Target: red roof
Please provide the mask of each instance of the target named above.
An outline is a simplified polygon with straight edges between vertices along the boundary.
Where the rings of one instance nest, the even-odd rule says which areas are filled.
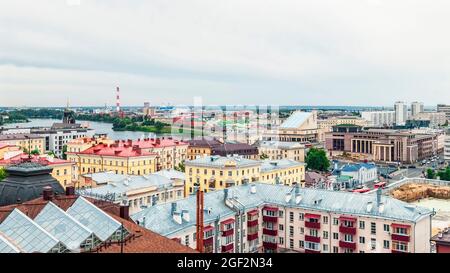
[[[32,162],[37,162],[46,165],[53,165],[68,164],[72,164],[72,162],[70,161],[57,158],[50,159],[36,155],[32,155]],[[24,153],[22,153],[11,158],[7,159],[0,160],[0,165],[4,166],[17,163],[23,160],[28,159],[29,155]]]
[[[125,228],[129,231],[131,235],[127,239],[123,247],[123,253],[195,253],[196,251],[175,241],[160,235],[141,227],[133,222],[119,217],[120,213],[120,205],[109,202],[91,199],[84,197],[95,205],[123,224]],[[0,207],[0,223],[16,208],[32,219],[36,217],[49,201],[44,200],[42,197],[23,203]],[[60,208],[65,211],[74,203],[78,196],[70,195],[56,195],[51,201]],[[108,253],[120,253],[121,246],[119,242],[105,244],[93,252]]]
[[[81,152],[77,153],[67,153],[70,154],[93,155],[109,156],[120,157],[134,157],[145,156],[156,155],[156,154],[142,150],[142,148],[126,144],[120,144],[114,143],[116,144],[99,144],[89,148]]]
[[[145,149],[149,148],[170,147],[177,146],[188,145],[188,143],[170,138],[149,138],[145,139],[141,139],[135,140],[131,142],[131,145],[136,145],[140,148]],[[127,142],[122,142],[125,143]]]

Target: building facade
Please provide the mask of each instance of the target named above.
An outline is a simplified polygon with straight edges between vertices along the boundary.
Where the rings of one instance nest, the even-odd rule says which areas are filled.
[[[261,157],[266,157],[271,160],[276,160],[287,159],[294,160],[300,162],[304,162],[305,158],[305,149],[306,151],[305,145],[298,143],[292,142],[270,141],[261,141],[255,144],[257,145],[260,158]]]
[[[408,118],[408,108],[406,103],[401,101],[397,101],[394,105],[395,117],[395,125],[400,126],[405,125],[406,121]]]
[[[362,194],[311,189],[259,183],[253,183],[222,190],[206,193],[204,197],[205,202],[204,223],[204,252],[221,253],[277,252],[323,253],[430,253],[431,224],[432,210],[415,206],[380,194]],[[164,204],[149,208],[131,216],[134,221],[144,227],[159,234],[178,241],[192,248],[196,248],[195,235],[196,230],[195,195],[171,204]]]
[[[318,141],[317,111],[308,112],[296,111],[288,118],[277,128],[273,130],[268,130],[263,137],[263,140],[267,140],[271,141],[273,140],[287,142],[309,142],[313,143]]]
[[[448,120],[450,120],[450,105],[442,104],[438,104],[437,107],[437,112],[442,112],[446,114],[447,121]]]
[[[366,119],[354,116],[341,116],[339,117],[333,117],[326,119],[319,119],[318,122],[318,138],[319,142],[324,142],[325,140],[325,133],[332,131],[332,127],[335,126],[345,124],[353,125],[357,125],[362,127],[366,127],[369,123]]]
[[[361,117],[368,122],[367,126],[374,127],[389,127],[394,125],[395,121],[395,111],[363,111],[365,112],[361,112]]]
[[[45,137],[35,134],[2,134],[0,137],[0,145],[9,145],[21,147],[20,148],[25,151],[38,151],[41,155],[46,151],[46,142]]]

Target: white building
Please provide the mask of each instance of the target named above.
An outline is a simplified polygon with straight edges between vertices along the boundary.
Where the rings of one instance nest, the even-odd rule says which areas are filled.
[[[412,102],[411,107],[411,116],[414,117],[418,114],[424,112],[424,104],[421,102]]]
[[[386,127],[393,126],[393,125],[395,121],[395,111],[363,111],[365,112],[361,112],[361,117],[367,121],[368,122],[368,126],[373,127]]]
[[[447,163],[449,163],[450,161],[450,131],[449,129],[446,133],[445,137],[444,152],[444,158]]]
[[[395,116],[395,124],[399,126],[405,125],[406,121],[408,118],[408,111],[406,103],[401,101],[397,101],[394,106]]]

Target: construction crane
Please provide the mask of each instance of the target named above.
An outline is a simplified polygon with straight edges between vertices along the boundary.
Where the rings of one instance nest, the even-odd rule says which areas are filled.
[[[205,252],[204,251],[203,247],[204,231],[204,192],[198,186],[196,193],[197,200],[196,207],[196,234],[197,250],[201,253]]]

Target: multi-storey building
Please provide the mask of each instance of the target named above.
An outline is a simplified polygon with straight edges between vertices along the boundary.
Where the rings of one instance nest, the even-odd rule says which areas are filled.
[[[305,146],[299,143],[293,142],[269,141],[261,141],[255,144],[258,148],[259,155],[264,156],[271,160],[289,159],[301,162],[304,162],[305,158]]]
[[[395,111],[363,111],[365,112],[361,112],[361,117],[368,122],[367,126],[374,127],[389,127],[394,125],[395,121]]]
[[[75,183],[78,179],[78,174],[75,163],[71,161],[55,158],[53,156],[43,155],[32,155],[30,160],[28,154],[21,153],[21,154],[11,157],[7,159],[0,160],[0,167],[5,167],[23,162],[24,161],[29,161],[38,163],[52,168],[51,174],[61,185],[64,188]]]
[[[430,253],[431,224],[432,210],[412,205],[381,194],[381,190],[375,194],[363,194],[302,188],[298,184],[294,187],[261,183],[252,183],[218,191],[209,192],[204,195],[204,251],[217,253],[274,252],[337,253]],[[195,195],[175,202],[153,206],[130,216],[134,221],[145,228],[172,239],[192,248],[196,247],[196,232]]]
[[[258,159],[258,151],[257,147],[248,144],[242,143],[223,143],[216,139],[199,139],[188,141],[189,145],[187,153],[187,157],[191,160],[201,157],[205,156],[214,155],[220,156],[239,155],[248,159]]]
[[[68,142],[67,145],[67,152],[72,153],[83,152],[81,151],[87,150],[87,149],[99,144],[113,144],[114,140],[110,139],[103,135],[98,136],[90,137],[85,137],[74,139]]]
[[[215,139],[208,139],[202,138],[204,139],[196,139],[188,141],[189,145],[187,151],[187,157],[189,160],[193,160],[199,157],[208,156],[212,155],[213,148],[221,145],[223,143]]]
[[[332,127],[335,126],[344,124],[353,125],[357,125],[363,127],[364,127],[368,126],[368,122],[366,119],[354,116],[340,116],[336,117],[331,117],[327,119],[319,119],[318,122],[318,138],[319,142],[324,142],[325,138],[325,133],[332,131]]]
[[[450,163],[450,130],[447,130],[445,136],[444,153],[444,160],[448,163]]]
[[[15,156],[20,154],[23,152],[19,146],[7,144],[0,144],[0,160],[7,159],[8,159]]]
[[[333,127],[333,132],[326,134],[326,141],[325,146],[332,156],[338,154],[345,152],[360,156],[366,159],[382,162],[414,163],[418,161],[435,155],[439,152],[438,148],[439,134],[422,134],[399,130],[375,129],[362,130],[360,126],[344,126],[342,125]]]
[[[447,120],[446,115],[445,113],[441,112],[422,112],[415,115],[410,119],[415,120],[419,120],[429,121],[429,127],[435,128],[445,124]]]
[[[153,174],[140,176],[116,174],[111,172],[104,172],[100,173],[96,173],[83,175],[83,179],[90,182],[84,185],[95,185],[95,187],[87,188],[78,191],[81,195],[90,197],[96,199],[107,199],[115,203],[122,205],[129,205],[129,213],[136,213],[147,207],[166,202],[172,202],[184,198],[184,179],[171,179],[159,174]]]
[[[420,113],[424,112],[424,104],[421,102],[412,102],[411,105],[411,116],[414,117]]]
[[[80,152],[67,152],[67,159],[75,163],[78,169],[79,175],[90,173],[109,171],[113,171],[117,174],[138,175],[144,175],[152,173],[156,171],[156,160],[157,154],[140,148],[136,145],[132,146],[131,144],[119,142],[121,143],[107,144],[99,144]]]
[[[440,104],[438,104],[437,107],[437,112],[444,112],[446,115],[447,120],[450,120],[450,105]]]
[[[226,157],[214,156],[207,156],[190,161],[186,161],[186,195],[193,193],[196,185],[206,192],[210,191],[243,184],[248,182],[261,180],[266,183],[283,183],[289,185],[304,182],[305,168],[305,164],[295,161],[286,159],[280,160],[271,160],[261,161],[246,159],[240,156],[230,156]]]
[[[11,145],[20,147],[23,150],[29,151],[33,151],[35,150],[42,154],[46,151],[45,147],[45,137],[39,135],[33,134],[3,134],[1,135],[0,136],[0,145]]]
[[[394,104],[395,118],[395,125],[400,126],[405,125],[406,121],[408,118],[408,111],[406,102],[398,101]]]

